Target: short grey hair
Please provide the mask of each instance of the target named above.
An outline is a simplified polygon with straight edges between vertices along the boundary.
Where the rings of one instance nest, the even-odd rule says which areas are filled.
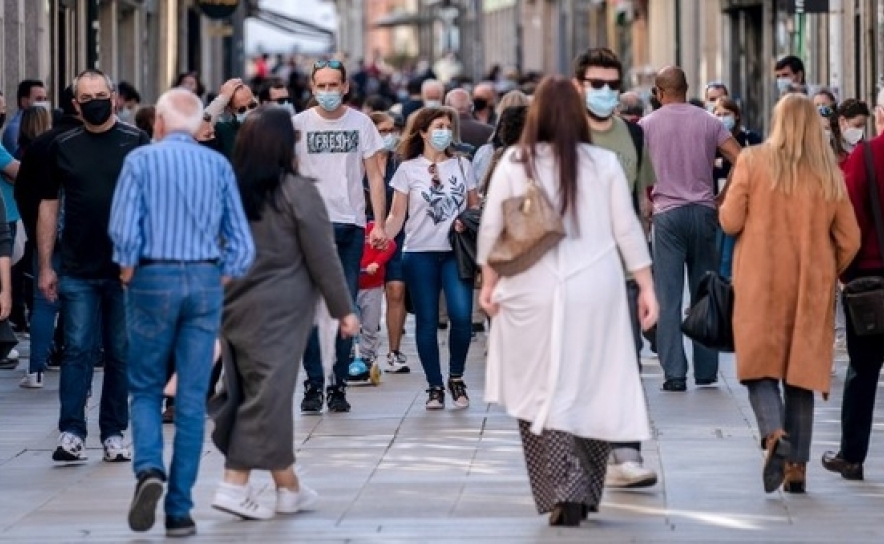
[[[448,92],[445,98],[445,105],[453,108],[460,114],[470,114],[473,108],[473,103],[469,93],[465,90],[461,88],[457,88]]]
[[[104,79],[111,93],[115,92],[115,85],[110,76],[99,70],[95,69],[87,69],[76,76],[72,84],[72,88],[75,100],[78,94],[78,90],[79,82],[83,79],[93,79],[100,78]]]
[[[161,95],[156,104],[156,117],[162,117],[166,128],[166,132],[181,131],[194,135],[199,131],[203,120],[203,106],[199,98],[190,91],[180,88],[174,88]]]
[[[437,80],[433,79],[427,79],[423,81],[421,88],[421,93],[422,97],[426,96],[427,92],[433,89],[437,89],[442,98],[445,93],[445,88],[444,84]]]

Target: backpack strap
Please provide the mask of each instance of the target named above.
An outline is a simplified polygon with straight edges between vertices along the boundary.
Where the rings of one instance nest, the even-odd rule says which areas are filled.
[[[636,123],[624,121],[627,127],[630,136],[634,144],[637,158],[636,178],[632,195],[634,208],[638,216],[641,215],[640,204],[640,200],[638,178],[640,175],[643,158],[644,142],[644,135],[642,127]]]

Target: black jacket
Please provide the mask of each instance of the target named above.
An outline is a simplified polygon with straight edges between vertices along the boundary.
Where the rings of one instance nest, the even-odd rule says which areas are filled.
[[[457,263],[459,276],[461,280],[472,282],[475,277],[477,270],[476,258],[477,252],[477,238],[481,215],[481,209],[467,209],[457,217],[465,227],[463,232],[457,232],[452,228],[449,234],[449,238]]]
[[[51,145],[58,136],[81,126],[83,122],[72,116],[63,116],[53,128],[35,139],[25,150],[21,158],[19,171],[14,188],[14,195],[28,239],[36,244],[36,232],[41,190],[49,181],[52,169],[53,158],[50,153]]]

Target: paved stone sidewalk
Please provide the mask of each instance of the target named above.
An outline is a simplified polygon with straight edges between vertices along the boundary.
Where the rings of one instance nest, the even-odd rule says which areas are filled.
[[[533,509],[515,424],[499,409],[482,403],[484,339],[480,336],[474,343],[466,376],[474,404],[469,410],[427,413],[423,406],[425,399],[423,375],[385,376],[380,387],[350,388],[353,413],[295,418],[299,469],[305,481],[323,495],[318,511],[261,522],[243,522],[210,508],[211,497],[223,471],[223,459],[207,441],[195,498],[199,534],[192,542],[430,543],[665,542],[884,542],[884,530],[879,522],[884,501],[884,450],[878,409],[866,482],[847,482],[823,470],[817,462],[823,450],[837,447],[840,391],[845,365],[841,362],[832,401],[817,404],[817,419],[807,496],[764,495],[760,475],[762,456],[744,388],[735,381],[731,356],[722,362],[722,380],[717,387],[677,394],[660,392],[661,372],[656,360],[646,358],[644,377],[656,438],[645,445],[646,464],[661,472],[658,486],[644,491],[607,491],[600,513],[578,529],[553,529]],[[134,482],[129,464],[103,464],[97,436],[97,400],[90,404],[89,462],[76,466],[57,466],[50,460],[56,437],[58,374],[49,373],[45,390],[19,390],[20,371],[0,371],[0,542],[32,543],[89,542],[163,542],[162,517],[152,532],[138,536],[127,529],[125,517]],[[271,506],[273,497],[269,476],[258,473],[254,481],[262,491],[260,500]],[[409,333],[406,347],[414,371],[420,369]],[[102,374],[95,374],[96,400]]]

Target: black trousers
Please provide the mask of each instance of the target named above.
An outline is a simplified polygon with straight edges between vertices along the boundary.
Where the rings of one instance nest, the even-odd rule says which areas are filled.
[[[845,301],[846,331],[847,349],[850,361],[842,401],[842,434],[840,452],[842,458],[851,463],[863,463],[867,456],[873,419],[873,414],[879,378],[884,360],[884,336],[857,336]],[[864,272],[862,276],[884,275],[884,271]]]

